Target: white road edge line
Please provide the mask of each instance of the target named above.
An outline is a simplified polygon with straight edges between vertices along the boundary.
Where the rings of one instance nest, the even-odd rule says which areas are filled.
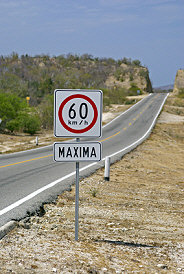
[[[66,179],[75,175],[75,171],[63,177],[58,179],[39,189],[30,194],[14,203],[5,208],[0,211],[0,216],[8,212],[17,207],[23,203],[27,201],[36,196],[42,192],[52,187]],[[124,151],[137,144],[145,138],[145,137],[151,130],[154,125],[157,118],[167,98],[169,94],[170,93],[168,93],[164,100],[151,125],[145,134],[139,139],[130,145],[108,156],[109,157],[115,156],[116,155]],[[96,162],[82,168],[79,170],[80,172],[85,170],[97,164]],[[106,159],[104,158],[101,160],[103,161]]]
[[[141,100],[139,101],[135,104],[119,115],[112,120],[110,122],[103,126],[103,128],[104,128],[109,125],[113,122],[120,117],[124,115],[130,110],[136,106],[140,103],[144,101],[142,100],[144,100],[150,96],[154,94],[152,93],[149,94],[149,95],[145,97]]]

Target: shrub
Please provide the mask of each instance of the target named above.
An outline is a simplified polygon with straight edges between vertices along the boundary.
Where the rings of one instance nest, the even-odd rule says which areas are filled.
[[[179,89],[178,98],[184,98],[184,88],[180,88],[182,89]]]
[[[140,90],[140,93],[138,94],[142,94],[142,90],[136,85],[133,83],[132,83],[131,87],[129,89],[129,93],[128,94],[129,96],[133,96],[137,95],[137,90]]]
[[[183,98],[179,99],[181,98],[176,98],[173,105],[179,107],[184,107],[184,100],[181,99]]]
[[[141,62],[140,61],[136,59],[137,60],[133,60],[132,63],[133,65],[137,66],[141,66]]]
[[[7,129],[11,132],[18,131],[20,127],[20,121],[18,119],[15,119],[11,120],[6,123],[6,129]]]
[[[103,97],[103,108],[107,107],[105,106],[110,106],[111,102],[110,103],[110,98],[106,97]]]
[[[25,114],[20,117],[19,116],[20,126],[23,131],[23,132],[27,133],[31,135],[33,135],[38,131],[40,130],[40,121],[39,117],[35,115],[31,115],[26,113],[27,114]]]
[[[146,79],[147,79],[148,76],[149,78],[148,71],[147,70],[141,69],[139,73],[140,76]]]
[[[54,112],[54,97],[53,95],[49,95],[45,97],[43,101],[39,107],[40,116],[42,127],[45,129],[51,129],[53,128]]]
[[[130,105],[135,103],[135,100],[133,99],[129,99],[131,100],[126,100],[125,103],[125,105]]]
[[[134,77],[132,73],[131,73],[129,77],[129,80],[132,81],[133,81]]]

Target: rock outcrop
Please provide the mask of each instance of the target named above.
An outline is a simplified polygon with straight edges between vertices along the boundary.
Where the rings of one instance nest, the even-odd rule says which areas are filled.
[[[177,72],[175,79],[174,87],[173,92],[176,94],[178,94],[181,89],[184,89],[184,69],[179,69]]]
[[[125,64],[122,63],[115,73],[110,75],[107,79],[105,85],[109,88],[123,88],[130,91],[135,89],[139,90],[143,93],[152,92],[152,85],[149,76],[149,72],[147,68],[142,66],[132,66]]]

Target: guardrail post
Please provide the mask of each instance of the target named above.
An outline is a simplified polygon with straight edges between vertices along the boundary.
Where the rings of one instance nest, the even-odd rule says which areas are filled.
[[[105,168],[104,177],[105,181],[109,181],[110,179],[110,157],[106,157],[105,160]]]
[[[38,146],[38,136],[36,136],[36,146]]]

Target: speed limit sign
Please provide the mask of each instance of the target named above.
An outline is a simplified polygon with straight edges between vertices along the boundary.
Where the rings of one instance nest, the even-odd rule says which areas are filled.
[[[102,90],[68,90],[58,89],[54,91],[55,95],[55,101],[54,106],[55,104],[54,117],[55,117],[54,124],[54,135],[57,137],[101,137],[102,112]]]

